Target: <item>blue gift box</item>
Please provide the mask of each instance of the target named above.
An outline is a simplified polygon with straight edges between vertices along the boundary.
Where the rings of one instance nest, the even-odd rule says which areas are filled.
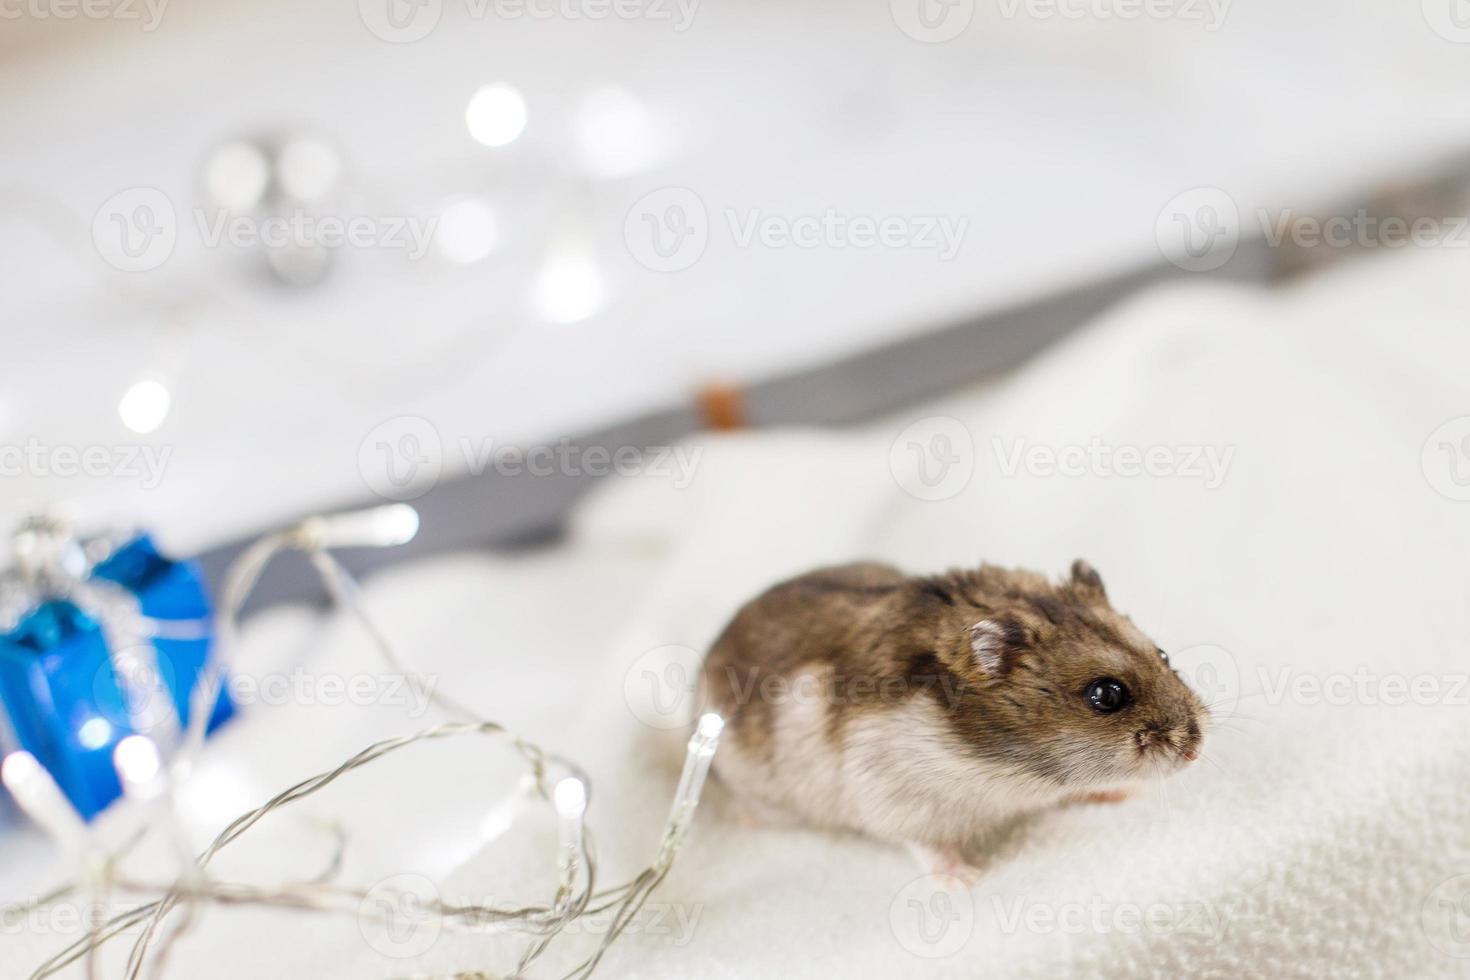
[[[67,597],[41,596],[0,639],[0,699],[9,727],[6,740],[32,753],[47,769],[84,818],[91,819],[122,792],[111,758],[117,742],[136,731],[144,715],[180,726],[188,725],[190,694],[205,663],[212,637],[209,600],[196,566],[162,557],[148,536],[140,534],[115,549],[87,572],[87,581],[106,589],[121,587],[136,601],[136,612],[153,621],[192,621],[206,626],[187,638],[158,636],[142,641],[126,663],[147,662],[155,704],[140,703],[136,678],[119,677],[116,668],[121,661],[109,647],[108,624]],[[212,730],[233,714],[233,707],[222,688],[207,727]]]

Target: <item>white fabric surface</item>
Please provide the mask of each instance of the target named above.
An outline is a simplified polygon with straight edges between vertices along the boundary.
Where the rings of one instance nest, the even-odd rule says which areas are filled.
[[[906,852],[858,839],[739,825],[720,786],[711,785],[687,852],[653,902],[663,910],[613,948],[604,975],[673,978],[1178,976],[1449,977],[1470,975],[1470,961],[1447,954],[1435,886],[1470,869],[1470,710],[1454,680],[1468,672],[1470,505],[1438,493],[1420,458],[1427,437],[1446,420],[1470,413],[1470,336],[1463,327],[1463,266],[1453,251],[1359,263],[1277,295],[1213,286],[1173,286],[1128,303],[1017,374],[981,391],[852,433],[764,433],[711,441],[687,490],[654,478],[610,484],[582,509],[564,546],[534,557],[457,556],[391,571],[369,583],[368,598],[389,631],[456,694],[583,763],[595,779],[590,819],[611,883],[651,858],[670,797],[684,735],[645,724],[642,679],[675,644],[702,651],[737,604],[776,578],[827,562],[874,556],[922,571],[986,560],[1059,572],[1079,554],[1099,567],[1117,604],[1178,657],[1182,671],[1224,689],[1231,716],[1208,735],[1204,762],[1130,803],[1047,812],[997,837],[982,882],[938,905]],[[345,780],[310,810],[353,820],[347,881],[424,873],[446,897],[542,895],[552,859],[548,822],[532,817],[476,854],[474,828],[506,788],[515,763],[503,749],[467,743],[428,747]],[[502,940],[443,936],[420,958],[392,960],[373,951],[350,920],[216,910],[176,954],[176,976],[388,976],[505,965]],[[228,817],[232,794],[248,801],[345,756],[373,737],[420,727],[395,708],[352,709],[294,705],[256,710],[217,739],[190,803],[201,830]],[[992,442],[1084,446],[1094,435],[1106,443],[1234,448],[1218,488],[1191,477],[1006,475]],[[973,436],[973,477],[947,500],[922,500],[901,491],[890,466],[894,440],[918,418],[957,417]],[[250,658],[305,656],[317,671],[352,671],[370,655],[348,622],[282,609],[249,630]],[[326,845],[282,819],[219,867],[250,878],[318,866]],[[1278,694],[1283,672],[1308,679],[1367,672],[1367,693],[1337,704]],[[23,933],[0,960],[8,977],[59,944],[56,936]],[[1444,704],[1364,704],[1390,692],[1391,676],[1436,687]],[[911,900],[951,917],[938,945],[921,941]]]

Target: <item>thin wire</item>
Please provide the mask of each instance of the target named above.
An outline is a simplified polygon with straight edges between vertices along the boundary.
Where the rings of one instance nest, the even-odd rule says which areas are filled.
[[[174,947],[198,919],[197,904],[266,906],[344,915],[373,916],[361,907],[368,890],[330,883],[339,871],[347,839],[345,830],[334,824],[335,849],[325,870],[312,878],[268,888],[213,880],[206,870],[216,855],[267,817],[323,790],[345,775],[411,745],[465,735],[505,737],[526,762],[534,794],[549,805],[548,763],[567,770],[582,781],[590,802],[593,783],[580,766],[514,734],[465,705],[433,690],[400,654],[367,611],[357,582],[325,548],[309,522],[260,539],[246,549],[229,569],[223,586],[217,636],[191,694],[189,720],[170,769],[175,783],[186,779],[203,742],[204,732],[238,643],[238,614],[273,557],[286,550],[305,551],[333,596],[364,628],[381,658],[428,700],[454,719],[409,734],[376,741],[336,766],[294,784],[231,822],[169,886],[142,882],[117,874],[118,860],[137,843],[146,829],[100,863],[102,885],[119,893],[157,896],[88,929],[88,933],[38,966],[30,980],[41,980],[85,957],[89,971],[100,947],[137,925],[144,927],[126,957],[126,979],[138,980],[146,967],[154,979],[162,976]],[[655,863],[622,884],[600,891],[596,888],[598,864],[594,836],[584,827],[579,870],[570,882],[560,882],[549,904],[507,908],[476,904],[454,905],[438,900],[424,904],[453,930],[505,930],[533,937],[520,956],[515,977],[544,955],[570,924],[588,915],[613,910],[611,923],[595,950],[564,977],[579,980],[590,975],[669,872],[697,801],[697,789],[692,800],[681,798],[671,810]],[[69,882],[23,907],[36,909],[77,891],[82,882]],[[449,974],[450,980],[489,978],[491,974],[473,970]],[[182,904],[182,915],[166,928],[171,913]]]
[[[451,716],[464,720],[474,720],[480,717],[479,713],[460,702],[441,693],[423,682],[421,672],[409,665],[395,649],[367,612],[357,583],[347,570],[325,549],[316,546],[308,551],[309,558],[318,570],[335,601],[350,612],[368,634],[381,657],[392,670],[404,677],[418,696],[439,707]]]

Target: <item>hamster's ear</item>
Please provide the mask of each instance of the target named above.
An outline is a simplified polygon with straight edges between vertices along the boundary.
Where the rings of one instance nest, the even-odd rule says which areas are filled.
[[[1106,600],[1106,595],[1103,583],[1097,571],[1088,563],[1084,560],[1079,558],[1073,562],[1070,572],[1072,586],[1077,592],[1099,599]]]
[[[972,652],[978,665],[987,675],[997,678],[1005,676],[1014,664],[1017,654],[1027,645],[1024,631],[1017,623],[1000,619],[988,619],[977,623],[970,628],[970,643]]]

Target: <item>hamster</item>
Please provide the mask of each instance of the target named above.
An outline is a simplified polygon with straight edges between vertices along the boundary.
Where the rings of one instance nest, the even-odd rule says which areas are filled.
[[[1067,801],[1119,801],[1142,780],[1174,773],[1198,757],[1208,713],[1200,699],[1170,666],[1168,656],[1126,617],[1113,610],[1097,571],[1079,559],[1057,585],[1038,573],[990,567],[912,578],[892,567],[871,562],[821,569],[776,585],[741,608],[709,650],[699,677],[703,699],[727,721],[713,770],[754,816],[855,832],[913,848],[934,872],[976,878],[965,851],[984,829],[1008,818]]]

